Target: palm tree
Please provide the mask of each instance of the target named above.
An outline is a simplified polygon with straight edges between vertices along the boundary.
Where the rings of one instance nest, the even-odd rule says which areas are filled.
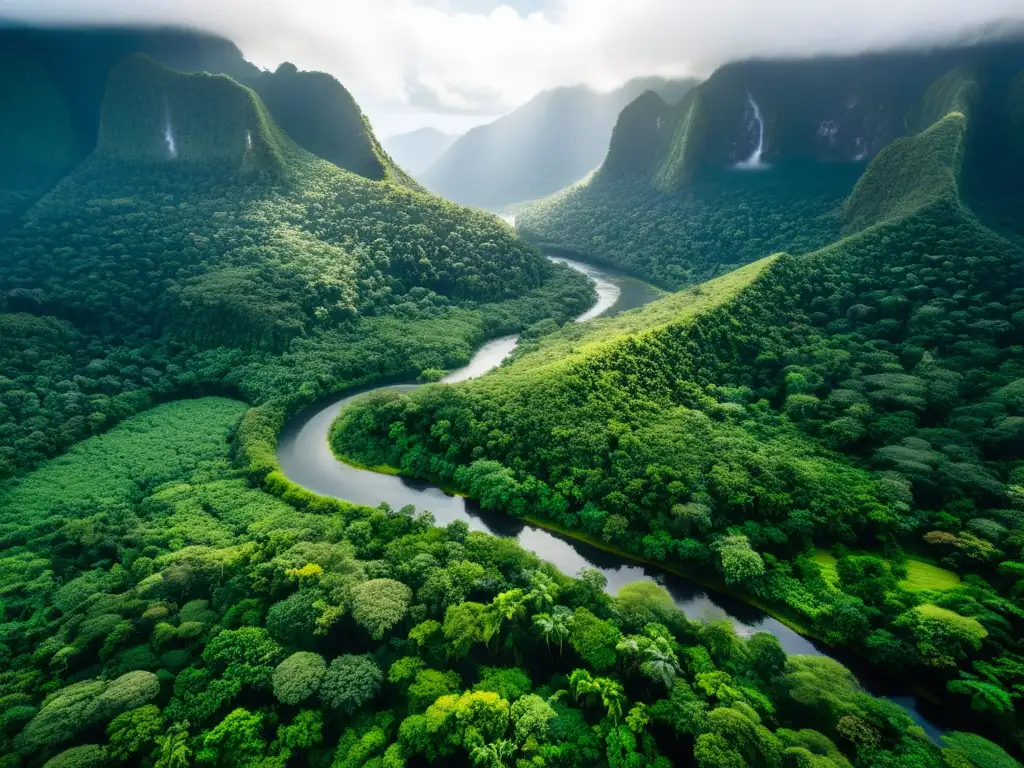
[[[645,660],[640,665],[641,672],[648,677],[663,684],[667,691],[671,689],[679,672],[678,663],[671,649],[666,648],[663,640],[659,637],[660,642],[651,643],[644,651]]]
[[[526,600],[535,606],[536,610],[541,611],[553,605],[557,596],[558,588],[547,574],[537,571],[531,576],[531,590],[527,595]]]
[[[563,606],[556,606],[553,613],[544,613],[536,614],[533,618],[533,622],[544,638],[550,654],[550,643],[552,639],[556,639],[558,643],[560,660],[562,656],[564,639],[568,636],[572,618],[571,612]]]
[[[617,723],[621,720],[626,698],[622,685],[613,679],[601,677],[594,678],[585,670],[575,670],[570,676],[570,686],[576,699],[585,698],[589,703],[599,699],[613,721]]]
[[[483,638],[489,650],[494,654],[490,644],[492,639],[500,636],[501,630],[504,622],[508,621],[512,628],[512,635],[506,639],[506,645],[520,662],[518,645],[514,641],[514,636],[517,631],[522,632],[518,622],[525,614],[526,597],[521,589],[513,589],[497,595],[487,607],[482,616]]]
[[[474,765],[483,768],[505,768],[505,760],[514,754],[515,748],[510,741],[502,739],[491,743],[478,746],[472,750],[471,757]]]
[[[189,735],[187,729],[189,722],[185,721],[171,725],[164,736],[157,739],[159,755],[155,764],[157,768],[187,768],[190,764],[189,758],[191,751],[188,747],[187,742]]]
[[[626,698],[623,688],[617,681],[607,678],[598,678],[594,681],[597,687],[597,692],[600,696],[603,705],[614,722],[617,723],[621,720],[624,706],[626,702]]]

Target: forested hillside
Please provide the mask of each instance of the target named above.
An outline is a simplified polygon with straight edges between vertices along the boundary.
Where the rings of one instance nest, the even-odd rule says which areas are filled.
[[[550,264],[499,220],[389,182],[375,182],[347,172],[300,149],[275,125],[257,94],[224,76],[180,74],[138,55],[121,64],[111,75],[95,153],[25,214],[23,221],[0,241],[0,306],[4,328],[0,366],[0,475],[26,467],[174,391],[225,386],[259,403],[285,394],[297,402],[348,384],[398,376],[415,378],[425,368],[446,368],[465,359],[482,339],[551,317],[566,319],[586,306],[592,290],[581,276]]]
[[[608,146],[609,137],[618,112],[632,99],[647,91],[661,93],[674,104],[696,83],[691,80],[666,80],[659,78],[638,78],[609,93],[599,93],[583,86],[544,91],[511,113],[489,124],[472,129],[452,144],[436,162],[418,177],[431,190],[453,201],[494,210],[550,194],[582,178],[600,165]]]
[[[674,106],[648,93],[621,112],[604,164],[592,179],[520,209],[517,229],[529,239],[574,250],[673,288],[699,283],[779,250],[804,254],[835,240],[841,231],[840,206],[871,159],[897,138],[918,132],[937,117],[919,104],[928,86],[957,67],[992,83],[993,100],[1007,95],[1006,72],[1016,74],[1024,63],[1024,44],[1006,43],[969,48],[792,61],[749,61],[724,66]],[[978,137],[979,146],[993,146],[980,134],[1009,125],[1003,114],[996,117],[987,106]],[[1004,136],[997,146],[1009,146]]]
[[[718,581],[767,603],[801,628],[937,690],[975,727],[1021,750],[1022,614],[1018,606],[1024,570],[1024,431],[1022,345],[1024,338],[1024,249],[986,226],[964,202],[962,180],[978,176],[970,150],[987,102],[1006,98],[1008,90],[968,67],[940,74],[912,106],[919,132],[886,145],[874,158],[839,213],[847,237],[810,255],[776,255],[618,318],[567,329],[523,347],[514,362],[477,382],[379,398],[346,410],[332,433],[336,450],[369,465],[392,464],[407,474],[438,478],[498,509],[543,520],[691,574],[717,573]],[[1024,213],[1019,196],[1003,204]]]
[[[389,159],[379,144],[357,104],[339,82],[325,73],[299,71],[289,63],[267,73],[247,62],[233,42],[197,31],[166,28],[64,28],[38,29],[0,25],[0,104],[4,105],[0,136],[5,140],[0,151],[0,232],[96,148],[101,108],[112,71],[127,57],[141,52],[179,71],[225,74],[257,90],[275,121],[304,149],[347,170],[375,180],[388,179],[416,188],[415,183]]]

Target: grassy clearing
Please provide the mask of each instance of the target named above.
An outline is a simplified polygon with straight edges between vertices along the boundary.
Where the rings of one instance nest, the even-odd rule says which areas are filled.
[[[838,581],[838,575],[836,567],[837,559],[826,550],[816,549],[814,557],[814,561],[818,564],[822,571],[822,575],[826,582],[834,586]]]
[[[926,591],[942,591],[954,588],[960,584],[961,578],[954,572],[917,558],[910,558],[907,563],[907,578],[900,582],[900,586],[908,590],[917,592]],[[813,560],[821,567],[823,577],[831,586],[838,583],[837,560],[828,550],[816,549]]]
[[[908,577],[900,584],[906,589],[913,591],[923,591],[927,590],[940,591],[951,589],[959,585],[961,580],[957,574],[951,571],[911,557],[907,564]]]

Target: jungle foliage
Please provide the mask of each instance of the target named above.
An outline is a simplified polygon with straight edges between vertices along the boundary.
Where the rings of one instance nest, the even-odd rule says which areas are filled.
[[[936,119],[917,135],[892,143],[872,162],[841,211],[851,235],[806,256],[781,254],[628,314],[556,333],[524,346],[512,363],[475,383],[379,397],[344,411],[332,434],[336,450],[371,465],[391,464],[412,475],[440,478],[498,510],[539,518],[689,573],[717,572],[720,582],[769,604],[817,636],[951,693],[987,732],[1021,749],[1024,615],[1019,607],[1024,571],[1024,364],[1024,251],[1017,240],[986,227],[964,203],[959,180],[973,173],[969,148],[981,85],[961,70],[945,76],[924,94],[916,113]],[[963,579],[910,578],[914,561],[940,563]],[[832,551],[836,570],[823,571],[819,552]]]
[[[513,332],[551,316],[561,322],[586,308],[593,291],[583,276],[547,261],[499,220],[389,182],[375,182],[341,170],[299,148],[273,123],[256,94],[223,76],[178,74],[140,56],[115,71],[103,110],[98,151],[27,212],[0,243],[0,439],[0,477],[29,466],[175,392],[232,391],[260,404],[279,397],[309,403],[318,395],[381,378],[415,379],[423,369],[452,367],[467,360],[472,349],[490,335]]]
[[[616,598],[605,594],[603,576],[590,570],[570,579],[514,543],[469,530],[463,522],[437,527],[428,512],[361,507],[312,496],[279,477],[268,478],[267,490],[251,487],[234,451],[234,431],[246,404],[220,397],[160,405],[82,443],[0,491],[0,595],[5,609],[0,622],[0,763],[4,768],[197,765],[247,768],[298,765],[392,768],[417,765],[641,768],[691,762],[701,768],[728,766],[928,766],[1014,766],[1016,762],[993,743],[970,733],[954,733],[934,745],[898,705],[865,694],[847,670],[826,657],[787,657],[773,636],[761,633],[740,639],[728,623],[693,623],[676,609],[664,589],[648,583],[626,586]]]

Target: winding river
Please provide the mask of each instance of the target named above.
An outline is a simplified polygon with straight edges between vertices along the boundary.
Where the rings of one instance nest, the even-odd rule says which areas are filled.
[[[278,439],[277,456],[284,474],[294,482],[315,493],[373,507],[385,501],[395,510],[407,505],[432,512],[440,526],[461,519],[473,529],[512,539],[569,575],[585,567],[598,570],[607,578],[607,591],[615,595],[623,585],[640,580],[653,581],[666,587],[676,604],[690,619],[730,619],[740,636],[762,631],[775,635],[788,654],[830,655],[853,669],[869,691],[899,703],[934,738],[944,732],[920,714],[916,698],[906,692],[906,684],[878,677],[856,660],[805,637],[759,609],[726,595],[709,591],[691,581],[508,516],[486,512],[469,499],[447,493],[429,483],[356,468],[339,461],[332,453],[328,439],[330,426],[345,406],[374,389],[336,396],[304,410],[288,422]],[[585,274],[594,282],[599,297],[595,305],[576,319],[577,323],[643,306],[662,294],[655,288],[627,276],[562,257],[548,256]],[[492,340],[481,347],[467,365],[446,375],[441,381],[452,384],[480,376],[498,366],[517,347],[516,335]],[[381,388],[408,392],[420,385],[408,384]]]

